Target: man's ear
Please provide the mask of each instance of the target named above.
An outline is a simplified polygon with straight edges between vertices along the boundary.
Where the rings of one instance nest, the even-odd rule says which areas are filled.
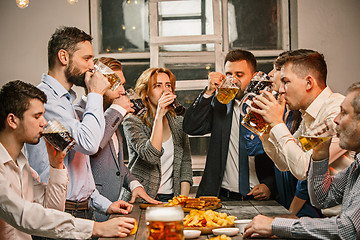
[[[61,49],[59,50],[57,55],[60,62],[65,66],[69,63],[70,58],[69,53],[65,50],[63,49]]]
[[[14,115],[13,113],[9,113],[6,120],[8,125],[9,125],[10,128],[15,129],[18,127],[19,122],[19,118]]]
[[[306,82],[306,91],[310,91],[316,84],[316,80],[315,79],[312,75],[308,75],[305,80]]]

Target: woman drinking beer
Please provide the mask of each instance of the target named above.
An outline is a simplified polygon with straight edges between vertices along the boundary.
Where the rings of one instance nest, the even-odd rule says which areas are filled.
[[[141,118],[130,114],[123,122],[125,136],[127,140],[129,156],[129,162],[128,166],[132,174],[138,178],[150,197],[155,198],[160,201],[166,202],[174,196],[179,195],[188,195],[192,181],[192,170],[189,141],[188,137],[182,129],[183,117],[175,115],[172,105],[176,97],[175,92],[175,77],[170,70],[162,68],[151,68],[144,71],[137,81],[135,88],[136,93],[138,94],[146,105],[147,111]],[[126,201],[130,200],[131,195],[125,188],[122,194],[122,199]]]

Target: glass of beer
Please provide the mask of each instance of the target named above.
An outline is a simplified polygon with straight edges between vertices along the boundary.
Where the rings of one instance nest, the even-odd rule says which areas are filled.
[[[332,121],[334,120],[327,119],[322,123],[318,124],[308,130],[298,138],[304,151],[308,151],[314,148],[320,144],[321,143],[329,139],[336,134],[335,125],[336,124]]]
[[[110,84],[110,90],[114,90],[120,85],[121,81],[117,74],[109,67],[100,61],[97,61],[95,65],[94,64],[94,69],[104,75],[108,80]]]
[[[224,104],[228,104],[231,100],[235,98],[236,95],[239,90],[239,87],[234,83],[233,82],[233,77],[232,75],[228,75],[222,82],[220,86],[218,87],[217,92],[217,99],[220,103]]]
[[[259,95],[261,90],[263,90],[267,87],[272,85],[272,83],[269,76],[265,73],[261,71],[258,71],[256,75],[252,78],[244,92],[245,94],[249,93],[253,93],[257,95]]]
[[[157,206],[155,207],[148,207],[146,210],[146,219],[148,230],[148,235],[147,240],[161,240],[165,239],[170,240],[184,240],[183,228],[184,230],[183,222],[184,214],[183,210],[181,206],[175,206],[163,207]]]
[[[133,104],[135,106],[131,107],[136,111],[132,113],[132,114],[140,117],[144,115],[147,110],[147,109],[144,103],[138,94],[131,88],[127,90],[126,91],[126,95],[130,100]]]
[[[45,140],[55,147],[58,151],[62,151],[66,153],[67,153],[73,148],[75,144],[75,140],[74,139],[66,128],[59,122],[55,119],[48,121],[48,124],[44,130],[42,134],[42,135],[45,139]]]
[[[275,98],[279,97],[278,96],[278,92],[271,90],[272,83],[270,79],[266,73],[259,71],[251,80],[245,90],[246,95],[243,98],[240,105],[240,111],[243,118],[241,124],[251,131],[260,136],[265,132],[266,132],[268,128],[268,124],[264,120],[262,116],[252,111],[250,107],[259,108],[253,101],[254,97],[260,94],[260,91],[264,90],[272,93]]]

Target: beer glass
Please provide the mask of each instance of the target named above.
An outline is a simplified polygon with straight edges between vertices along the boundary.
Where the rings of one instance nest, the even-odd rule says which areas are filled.
[[[166,207],[155,206],[157,207],[148,207],[146,210],[146,219],[148,230],[148,235],[147,239],[150,240],[184,240],[183,228],[184,230],[183,222],[184,214],[183,210],[181,206],[176,206]]]
[[[175,114],[178,116],[180,116],[184,114],[185,112],[185,107],[178,102],[176,98],[173,103],[170,105],[173,109],[174,107]]]
[[[239,90],[239,87],[234,83],[233,82],[233,77],[232,75],[228,75],[222,82],[220,86],[217,89],[217,99],[220,103],[224,104],[228,104],[236,95]]]
[[[94,64],[94,69],[104,75],[108,80],[110,84],[110,90],[114,90],[120,85],[121,81],[117,74],[109,67],[100,61],[97,61],[95,65]]]
[[[144,115],[147,110],[147,109],[145,105],[139,95],[131,88],[127,90],[126,91],[126,95],[134,105],[132,108],[136,111],[132,113],[132,114],[140,117]]]
[[[250,107],[259,108],[253,101],[254,97],[260,94],[260,91],[263,90],[271,92],[274,97],[277,98],[279,94],[271,89],[272,83],[266,73],[259,71],[253,78],[248,85],[245,91],[246,95],[244,96],[240,105],[240,111],[243,118],[241,124],[251,131],[260,136],[268,130],[268,125],[265,121],[262,116],[252,111],[251,111]]]
[[[325,121],[321,123],[316,125],[308,130],[298,138],[304,151],[308,151],[314,148],[320,144],[321,143],[329,139],[336,134],[335,125],[336,124],[332,121],[334,120],[326,119]]]
[[[62,151],[66,153],[67,153],[73,148],[75,144],[75,140],[74,139],[66,128],[59,122],[55,119],[48,121],[48,124],[44,130],[42,134],[42,135],[46,140],[48,142],[55,147],[58,151]]]

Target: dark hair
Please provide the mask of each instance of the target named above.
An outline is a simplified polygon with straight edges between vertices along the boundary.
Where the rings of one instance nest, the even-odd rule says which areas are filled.
[[[253,68],[253,71],[256,72],[257,70],[257,64],[255,56],[250,52],[245,50],[237,49],[236,49],[228,52],[225,58],[224,64],[226,64],[226,62],[232,62],[244,60],[248,62]]]
[[[70,56],[77,50],[76,47],[78,43],[86,41],[92,42],[92,37],[83,31],[75,27],[62,27],[57,29],[56,29],[55,33],[52,35],[48,43],[48,68],[51,69],[54,67],[57,57],[58,52],[62,49],[66,50],[70,55]]]
[[[314,74],[316,79],[326,86],[327,70],[327,65],[323,55],[316,51],[308,49],[300,49],[286,52],[277,60],[279,64],[285,65],[292,62],[292,70],[296,75],[300,77],[304,77],[311,72]]]
[[[289,55],[290,51],[287,51],[283,52],[280,54],[279,55],[274,62],[274,66],[277,71],[280,71],[285,62],[285,57]]]
[[[20,80],[15,80],[7,83],[1,88],[0,93],[0,132],[5,128],[5,122],[8,114],[12,113],[22,120],[24,112],[28,109],[30,103],[29,103],[31,99],[39,99],[41,102],[46,103],[47,97],[44,92],[39,89],[30,83],[26,83]]]
[[[354,82],[347,90],[347,94],[354,92],[358,92],[353,99],[352,98],[351,104],[353,108],[357,118],[360,118],[360,82]]]

